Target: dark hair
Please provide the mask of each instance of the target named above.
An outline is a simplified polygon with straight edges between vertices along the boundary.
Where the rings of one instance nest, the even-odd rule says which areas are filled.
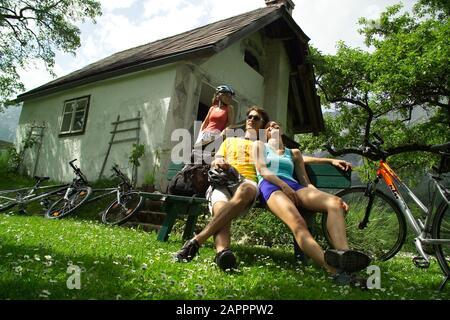
[[[271,125],[271,124],[275,123],[280,127],[282,126],[276,121],[270,120],[272,121],[268,121],[266,124],[264,130],[265,128],[265,133],[267,140],[268,138],[268,129]]]
[[[268,129],[271,124],[271,123],[275,123],[279,125],[281,127],[279,123],[276,121],[270,120],[272,121],[268,121],[265,126],[265,129]]]
[[[261,128],[265,128],[266,124],[268,123],[270,119],[268,113],[263,109],[259,107],[255,106],[250,106],[252,107],[249,107],[246,113],[246,116],[248,116],[251,111],[255,111],[260,115],[262,119],[262,123]]]

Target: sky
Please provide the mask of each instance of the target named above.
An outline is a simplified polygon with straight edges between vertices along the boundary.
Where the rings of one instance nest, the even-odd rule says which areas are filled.
[[[243,13],[265,6],[265,0],[101,0],[103,15],[97,18],[97,24],[88,22],[79,25],[81,32],[81,46],[76,52],[76,56],[61,52],[57,52],[54,70],[55,74],[60,77],[117,52],[190,30],[207,24]],[[334,53],[337,41],[342,40],[352,47],[364,47],[362,36],[357,33],[359,17],[376,18],[387,6],[402,2],[407,9],[412,7],[414,0],[294,0],[295,6],[293,13],[293,18],[304,32],[311,38],[310,43],[324,53]],[[51,81],[53,78],[39,62],[34,62],[26,69],[19,72],[21,78],[25,85],[27,91]]]

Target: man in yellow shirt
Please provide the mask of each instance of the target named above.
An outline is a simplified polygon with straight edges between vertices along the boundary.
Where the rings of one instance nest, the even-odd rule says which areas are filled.
[[[193,259],[198,252],[199,248],[210,236],[214,235],[217,254],[216,255],[216,262],[220,268],[224,270],[236,268],[236,259],[230,248],[231,236],[230,232],[232,220],[241,214],[247,212],[255,203],[259,195],[256,172],[252,154],[252,146],[254,141],[258,139],[258,133],[260,129],[264,129],[265,125],[269,120],[268,114],[262,109],[255,106],[247,110],[246,129],[244,137],[235,137],[227,138],[221,145],[216,155],[216,159],[211,164],[211,168],[220,168],[227,171],[232,165],[243,177],[240,183],[232,187],[218,187],[214,188],[210,187],[206,193],[206,196],[209,201],[209,207],[213,217],[209,224],[198,234],[192,239],[186,242],[182,249],[176,253],[175,258],[179,261],[189,261]]]

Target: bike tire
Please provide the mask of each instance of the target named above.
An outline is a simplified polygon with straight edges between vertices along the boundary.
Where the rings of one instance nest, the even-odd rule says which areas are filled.
[[[432,237],[435,239],[450,239],[450,207],[448,203],[444,202],[438,209],[434,218],[432,229]],[[450,275],[450,245],[436,244],[434,246],[436,257],[441,268],[445,275],[448,276]]]
[[[18,202],[14,200],[11,200],[0,198],[0,212],[5,211],[13,207],[18,204]],[[9,194],[7,193],[9,197],[11,197],[12,199],[13,194]],[[14,197],[15,199],[15,195],[14,193]]]
[[[82,186],[84,187],[79,187],[75,189],[71,195],[66,199],[62,198],[53,203],[49,209],[45,214],[45,217],[51,219],[59,219],[68,215],[73,212],[85,203],[88,199],[92,193],[92,188],[88,186]]]
[[[369,222],[365,228],[361,230],[358,225],[363,219],[369,198],[365,196],[366,186],[355,186],[339,191],[336,195],[344,200],[349,206],[349,210],[345,215],[346,231],[349,247],[352,249],[361,251],[371,256],[374,261],[385,261],[393,257],[401,248],[405,240],[407,232],[407,228],[405,219],[400,209],[393,199],[388,196],[380,190],[376,190],[374,196],[374,203],[369,218]],[[323,233],[328,243],[333,244],[327,231],[327,216],[325,213],[322,217],[322,227]]]
[[[143,199],[139,192],[133,191],[120,195],[120,204],[117,199],[112,202],[105,211],[102,216],[102,222],[109,225],[120,225],[124,223],[131,218],[143,203]]]

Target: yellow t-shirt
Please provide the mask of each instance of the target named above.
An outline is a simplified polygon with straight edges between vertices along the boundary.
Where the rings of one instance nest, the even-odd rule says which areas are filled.
[[[216,154],[217,155],[221,156],[243,176],[248,179],[256,182],[257,180],[256,170],[252,155],[252,149],[253,141],[241,138],[235,137],[230,137],[225,140],[221,145],[219,149]]]

